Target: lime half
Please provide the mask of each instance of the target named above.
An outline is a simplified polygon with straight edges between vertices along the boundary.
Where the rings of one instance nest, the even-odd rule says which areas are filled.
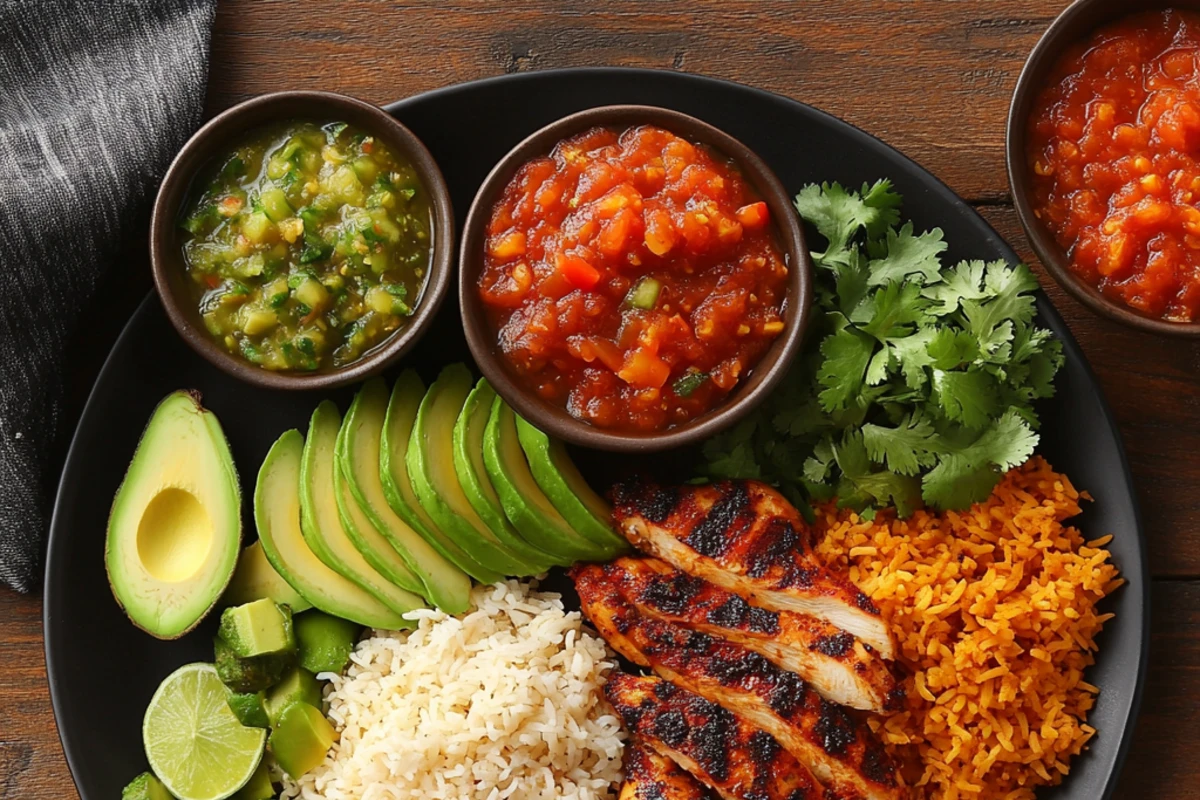
[[[181,800],[221,800],[230,796],[249,781],[262,758],[266,733],[265,729],[244,727],[229,707],[227,701],[228,692],[212,664],[197,663],[182,666],[164,680],[149,703],[143,722],[143,737],[146,754],[152,769],[173,795]]]

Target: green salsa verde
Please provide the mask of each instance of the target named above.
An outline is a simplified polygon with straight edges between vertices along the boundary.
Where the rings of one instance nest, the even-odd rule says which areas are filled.
[[[259,130],[227,156],[183,216],[185,260],[205,326],[221,347],[267,369],[306,371],[335,368],[357,360],[404,325],[420,298],[430,264],[432,219],[427,193],[412,166],[377,139],[348,124],[294,122]]]

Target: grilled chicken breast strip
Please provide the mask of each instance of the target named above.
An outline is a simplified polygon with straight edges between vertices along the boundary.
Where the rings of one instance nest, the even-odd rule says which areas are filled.
[[[624,754],[625,779],[620,792],[618,800],[710,800],[712,793],[676,763],[639,739],[635,739],[626,748]]]
[[[599,566],[587,566],[573,571],[584,614],[615,650],[636,664],[650,668],[675,685],[718,704],[770,734],[823,784],[837,791],[838,795],[876,800],[897,800],[900,796],[893,763],[863,717],[821,697],[796,674],[779,669],[760,655],[713,636],[641,616],[620,596]]]
[[[850,634],[812,616],[757,608],[736,594],[679,571],[658,559],[626,557],[600,566],[605,577],[640,614],[717,636],[761,655],[783,669],[794,672],[812,684],[820,694],[835,703],[858,709],[880,712],[898,707],[903,701],[903,692],[886,662],[877,653]]]
[[[740,595],[762,608],[813,615],[859,638],[886,659],[894,658],[895,646],[890,632],[870,599],[849,580],[820,564],[812,553],[811,533],[797,511],[776,490],[761,482],[739,480],[706,485],[663,488],[640,482],[628,482],[614,487],[614,517],[622,533],[635,547],[658,557],[682,571],[711,582]]]
[[[616,671],[610,676],[604,688],[609,701],[621,715],[630,731],[670,758],[726,800],[830,800],[840,796],[826,791],[811,773],[766,732],[759,730],[722,707],[655,677],[637,677]]]

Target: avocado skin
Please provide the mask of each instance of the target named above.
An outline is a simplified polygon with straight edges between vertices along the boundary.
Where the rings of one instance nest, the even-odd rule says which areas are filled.
[[[242,693],[234,692],[230,694],[227,700],[228,704],[235,715],[244,726],[265,728],[269,726],[269,719],[265,706],[265,695],[263,691],[251,693]]]
[[[243,693],[251,693],[265,690],[279,681],[281,677],[295,661],[296,653],[292,651],[248,658],[240,658],[220,636],[214,638],[214,661],[217,672],[223,683],[234,692]]]
[[[267,598],[227,609],[222,613],[218,634],[230,647],[237,656],[244,658],[296,650],[296,640],[293,629],[293,616],[289,606],[277,604]],[[274,632],[281,646],[273,650],[257,651],[242,627],[256,624],[260,620],[270,627],[279,626]]]
[[[269,738],[270,748],[279,766],[293,778],[297,779],[321,763],[333,742],[336,733],[318,708],[306,702],[294,702],[283,712]]]
[[[157,778],[149,772],[143,772],[122,789],[121,800],[174,800],[173,796]]]
[[[340,673],[346,668],[362,627],[353,622],[328,615],[318,611],[310,611],[295,620],[295,630],[299,648],[299,665],[305,669],[316,674],[327,672]]]

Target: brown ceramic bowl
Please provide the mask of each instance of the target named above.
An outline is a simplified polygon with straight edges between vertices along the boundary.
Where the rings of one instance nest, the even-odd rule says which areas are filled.
[[[1200,336],[1200,323],[1171,322],[1141,313],[1115,299],[1106,296],[1071,270],[1067,253],[1058,243],[1053,235],[1035,215],[1032,205],[1031,172],[1027,159],[1027,126],[1030,115],[1049,74],[1066,49],[1085,38],[1098,27],[1137,12],[1165,8],[1200,9],[1200,0],[1076,0],[1059,15],[1033,49],[1018,79],[1009,111],[1006,135],[1006,164],[1016,210],[1032,247],[1048,271],[1063,288],[1093,311],[1111,320],[1152,333],[1179,336]]]
[[[800,347],[812,300],[812,263],[800,220],[793,210],[790,197],[770,168],[751,150],[735,138],[692,116],[658,107],[621,105],[594,108],[567,116],[535,132],[510,151],[488,174],[471,205],[464,230],[459,266],[459,295],[467,341],[477,365],[499,394],[522,416],[544,431],[571,443],[595,449],[628,452],[652,452],[699,443],[736,423],[763,400],[780,381]],[[565,409],[537,397],[511,369],[496,349],[496,334],[486,316],[476,283],[482,270],[487,227],[494,204],[519,168],[533,158],[548,154],[560,140],[593,127],[620,129],[643,124],[657,125],[695,143],[704,144],[732,159],[769,207],[778,243],[790,269],[784,312],[785,328],[750,373],[720,406],[681,425],[654,432],[627,432],[599,428],[570,416]]]
[[[376,374],[411,350],[432,322],[446,294],[451,277],[455,241],[453,208],[443,176],[430,153],[416,136],[379,107],[343,95],[313,91],[288,91],[263,95],[228,109],[203,126],[185,145],[167,171],[154,204],[150,236],[151,263],[156,288],[173,326],[195,351],[222,370],[249,383],[272,389],[307,390],[330,388],[359,381]],[[224,350],[215,343],[204,326],[189,286],[181,248],[181,230],[177,224],[184,204],[191,199],[194,178],[205,175],[214,158],[224,155],[252,130],[260,126],[289,120],[346,121],[370,133],[410,161],[428,192],[434,225],[429,273],[414,314],[405,325],[358,360],[341,367],[309,373],[266,370]]]

